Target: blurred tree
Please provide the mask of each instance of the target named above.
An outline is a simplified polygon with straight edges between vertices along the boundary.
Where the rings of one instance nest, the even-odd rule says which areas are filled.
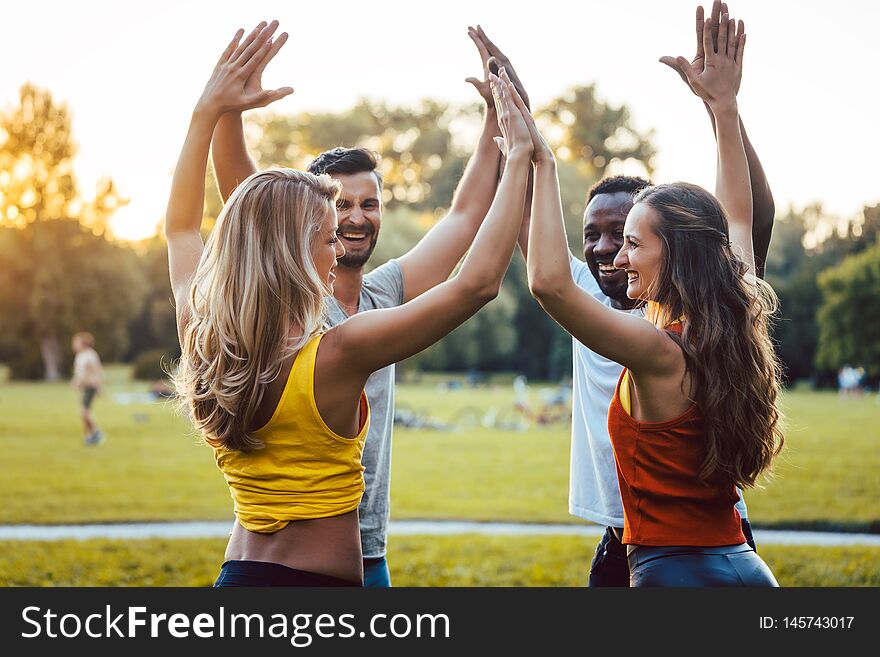
[[[859,249],[860,253],[848,257],[837,265],[822,272],[818,279],[823,298],[818,313],[819,333],[817,363],[821,366],[836,370],[846,365],[865,367],[869,376],[880,376],[880,270],[880,241],[875,241],[872,247]]]
[[[69,339],[76,331],[89,331],[96,337],[96,348],[106,361],[121,357],[127,347],[129,322],[142,306],[144,284],[136,254],[130,249],[93,233],[77,221],[60,219],[34,222],[22,228],[0,228],[0,260],[5,264],[0,271],[0,335],[4,336],[0,346],[0,352],[9,363],[14,378],[44,378],[54,380],[60,378],[71,356]]]
[[[386,179],[382,200],[389,210],[403,203],[415,210],[432,210],[448,207],[454,188],[464,169],[467,153],[453,142],[450,126],[454,121],[469,117],[476,123],[481,115],[477,109],[454,109],[441,102],[426,99],[414,108],[392,107],[380,102],[361,100],[355,107],[340,113],[303,113],[293,116],[272,115],[256,118],[247,128],[250,139],[254,142],[259,166],[289,166],[304,168],[320,153],[336,146],[365,147],[382,154],[380,169]]]
[[[125,359],[132,360],[145,352],[161,351],[168,363],[179,356],[179,347],[174,306],[169,277],[167,247],[164,236],[157,235],[136,245],[140,266],[146,287],[142,309],[131,321],[128,331],[130,337]]]
[[[818,315],[823,296],[819,281],[823,271],[840,263],[850,255],[863,252],[880,237],[880,206],[865,206],[861,216],[845,223],[825,212],[820,204],[811,204],[798,212],[792,208],[776,222],[767,262],[766,279],[774,287],[780,300],[780,310],[774,333],[778,353],[785,366],[786,379],[790,381],[809,378],[818,386],[836,385],[835,371],[827,365],[834,359],[818,358],[821,322]]]
[[[121,198],[112,180],[106,178],[99,181],[93,200],[81,199],[72,168],[76,147],[72,137],[70,115],[65,105],[54,102],[49,92],[27,83],[20,88],[20,104],[0,113],[0,226],[4,226],[2,245],[4,269],[0,290],[0,322],[4,322],[4,345],[12,350],[13,376],[36,376],[42,359],[44,376],[51,381],[60,377],[69,331],[93,329],[109,356],[122,349],[127,338],[124,328],[134,306],[140,303],[138,277],[132,254],[102,237],[111,214],[128,201]]]

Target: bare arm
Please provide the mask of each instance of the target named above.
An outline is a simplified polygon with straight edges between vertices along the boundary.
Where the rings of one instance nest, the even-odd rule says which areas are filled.
[[[488,82],[488,74],[497,74],[500,66],[504,66],[509,78],[522,98],[527,97],[507,57],[485,35],[481,28],[469,28],[468,32],[480,55],[485,79],[467,78],[486,102],[486,115],[478,144],[455,193],[450,211],[444,219],[437,223],[419,243],[399,260],[404,276],[405,300],[410,300],[447,279],[471,244],[492,202],[498,182],[499,152],[492,140],[499,135],[496,106]]]
[[[740,116],[739,125],[748,163],[753,205],[752,239],[758,275],[762,278],[775,218],[775,204],[770,186],[759,158],[748,136],[743,122]],[[714,50],[717,46],[717,40],[721,14],[728,13],[727,4],[714,0],[710,20],[705,21],[702,5],[696,8],[696,55],[689,64],[682,58],[662,57],[660,61],[674,69],[693,92],[698,95],[689,82],[685,71],[688,67],[695,72],[703,71],[705,58],[704,37],[704,29],[708,31]],[[717,137],[715,118],[708,104],[704,100],[704,105],[710,118],[713,134]],[[736,85],[736,93],[738,93],[741,81],[742,68],[740,67]]]
[[[257,171],[257,167],[248,152],[244,137],[242,114],[238,112],[227,112],[221,116],[214,131],[211,146],[212,163],[218,189],[224,203],[237,186],[244,180]]]
[[[408,252],[399,258],[404,279],[405,301],[411,300],[447,279],[466,251],[470,247],[481,224],[486,215],[496,191],[496,174],[499,158],[499,151],[493,140],[497,134],[497,118],[494,105],[487,108],[480,138],[456,191],[448,214],[441,220]]]
[[[495,197],[471,249],[456,276],[399,307],[358,313],[331,331],[334,354],[327,357],[331,378],[345,371],[349,380],[352,372],[360,372],[364,381],[371,372],[415,354],[437,341],[463,322],[497,294],[514,249],[519,228],[532,147],[525,123],[509,96],[513,87],[505,87],[498,83],[496,93],[499,97],[499,119],[508,153],[507,163]]]
[[[223,114],[219,120],[215,129],[211,147],[212,161],[219,191],[224,202],[241,182],[258,170],[248,152],[244,136],[241,111],[230,111]],[[288,38],[286,33],[282,33],[273,43],[246,82],[244,92],[252,96],[263,91],[261,78],[266,66],[276,55]]]
[[[537,164],[527,265],[530,291],[545,311],[577,340],[603,356],[637,372],[660,373],[671,371],[680,356],[678,347],[661,331],[644,319],[605,306],[576,285],[571,275],[570,258],[565,231],[555,162],[549,161]]]
[[[531,209],[531,223],[528,234],[528,251],[527,267],[530,291],[545,311],[575,338],[596,352],[633,370],[648,373],[671,371],[681,358],[680,350],[670,338],[644,319],[606,307],[577,286],[572,278],[570,264],[571,255],[566,237],[555,157],[529,114],[523,111],[535,148],[534,196]]]
[[[168,246],[171,284],[179,317],[187,304],[187,294],[203,250],[203,242],[199,231],[201,223],[204,198],[204,179],[212,133],[219,117],[226,111],[262,106],[293,91],[288,88],[264,92],[254,95],[244,93],[244,82],[271,46],[271,37],[278,25],[274,22],[267,26],[262,22],[240,45],[242,31],[238,32],[221,57],[194,110],[189,129],[174,174],[166,213],[165,230]]]
[[[753,209],[749,167],[741,132],[736,97],[736,86],[741,74],[743,49],[745,42],[744,26],[741,20],[738,25],[724,13],[720,22],[717,53],[713,51],[710,45],[708,32],[704,30],[704,47],[706,54],[704,71],[698,76],[690,78],[691,84],[709,106],[715,119],[718,154],[718,164],[716,186],[716,196],[728,213],[730,240],[752,272],[755,271],[754,247],[752,241]]]

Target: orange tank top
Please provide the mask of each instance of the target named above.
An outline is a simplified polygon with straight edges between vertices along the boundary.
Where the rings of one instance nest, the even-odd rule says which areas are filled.
[[[693,404],[677,418],[661,423],[637,422],[621,404],[621,382],[628,382],[627,369],[623,370],[609,409],[608,427],[616,462],[618,479],[624,511],[624,526],[623,543],[650,546],[719,546],[745,543],[740,517],[735,507],[739,498],[734,485],[700,481],[698,474],[706,455],[703,421],[697,405]]]

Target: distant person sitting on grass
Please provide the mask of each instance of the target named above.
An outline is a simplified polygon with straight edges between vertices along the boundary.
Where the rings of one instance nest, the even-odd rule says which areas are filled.
[[[91,405],[101,386],[103,371],[100,358],[94,347],[94,339],[91,333],[79,332],[72,337],[72,347],[75,354],[72,385],[82,391],[81,406],[80,414],[84,424],[86,445],[96,445],[104,441],[104,434],[97,426],[91,412]]]

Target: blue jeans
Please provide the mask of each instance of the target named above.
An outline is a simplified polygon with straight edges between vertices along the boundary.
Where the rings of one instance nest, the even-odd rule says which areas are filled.
[[[376,558],[363,558],[364,578],[364,588],[384,588],[391,587],[390,573],[385,556]]]

